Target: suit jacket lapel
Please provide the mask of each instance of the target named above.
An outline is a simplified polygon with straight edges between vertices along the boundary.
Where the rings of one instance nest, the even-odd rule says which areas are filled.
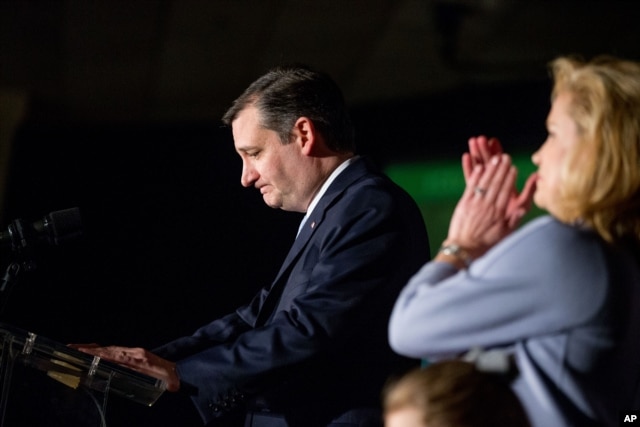
[[[276,278],[276,282],[298,257],[318,227],[324,219],[328,208],[332,205],[337,197],[341,194],[356,180],[365,174],[368,170],[367,160],[360,158],[347,167],[334,181],[329,187],[303,225],[286,258]]]
[[[329,187],[303,225],[271,287],[271,288],[261,307],[256,321],[256,325],[260,325],[268,319],[276,305],[278,299],[287,281],[290,270],[302,253],[305,247],[325,217],[327,209],[332,205],[338,196],[344,192],[347,187],[367,172],[369,168],[368,163],[365,159],[360,158],[344,170]]]

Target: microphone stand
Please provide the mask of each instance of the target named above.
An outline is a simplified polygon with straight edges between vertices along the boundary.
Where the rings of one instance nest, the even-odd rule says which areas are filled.
[[[7,267],[0,283],[0,316],[3,313],[8,301],[11,292],[18,281],[18,274],[24,271],[31,271],[35,269],[35,263],[27,261],[22,262],[12,261]]]
[[[57,245],[64,241],[79,235],[81,219],[79,209],[77,207],[64,210],[52,212],[39,221],[29,224],[22,219],[17,219],[11,222],[8,227],[8,234],[0,233],[0,242],[8,237],[10,247],[16,256],[16,260],[10,262],[0,282],[0,315],[2,315],[11,291],[15,286],[19,274],[34,271],[36,266],[33,247],[39,240],[47,240],[50,245]]]
[[[22,219],[15,219],[9,226],[9,233],[11,237],[11,248],[17,255],[17,259],[9,263],[0,282],[0,316],[3,313],[8,301],[11,292],[18,281],[19,274],[23,272],[30,272],[36,269],[36,263],[30,255],[31,249],[30,243],[33,237]]]

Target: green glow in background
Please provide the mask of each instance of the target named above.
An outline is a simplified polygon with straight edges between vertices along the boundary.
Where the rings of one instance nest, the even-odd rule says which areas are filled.
[[[440,161],[393,164],[387,167],[385,171],[391,179],[406,190],[415,200],[420,208],[429,233],[432,255],[434,255],[447,235],[449,221],[456,204],[464,189],[464,180],[460,160],[438,160]],[[527,177],[536,170],[530,159],[530,154],[512,155],[513,161],[518,170],[517,187],[521,189]],[[522,224],[544,212],[534,206],[530,212],[523,218]]]

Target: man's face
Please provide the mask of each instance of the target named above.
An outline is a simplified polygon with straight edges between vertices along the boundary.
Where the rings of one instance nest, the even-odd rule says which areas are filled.
[[[266,204],[271,207],[290,211],[305,212],[309,202],[305,191],[309,176],[305,171],[305,157],[302,152],[299,144],[294,141],[286,145],[282,144],[277,133],[261,126],[259,111],[253,106],[249,106],[240,112],[232,124],[232,130],[235,148],[242,160],[243,164],[241,179],[241,184],[245,187],[255,186],[261,193]]]

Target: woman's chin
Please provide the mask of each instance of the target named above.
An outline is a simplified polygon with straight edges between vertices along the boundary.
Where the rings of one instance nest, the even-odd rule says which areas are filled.
[[[539,190],[536,190],[533,197],[533,204],[538,208],[544,210],[548,210],[547,205],[545,202],[544,197],[540,194]]]

